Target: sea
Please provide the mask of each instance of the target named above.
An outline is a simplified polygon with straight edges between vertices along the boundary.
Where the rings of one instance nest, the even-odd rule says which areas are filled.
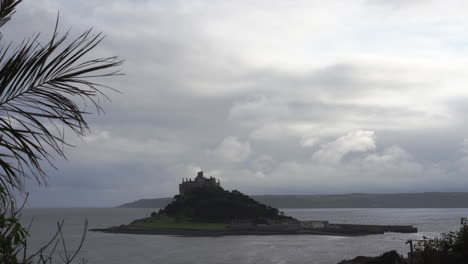
[[[424,237],[434,237],[446,232],[459,230],[460,219],[468,216],[468,209],[293,209],[280,209],[286,214],[301,220],[326,220],[332,223],[367,224],[412,225],[418,228],[418,233],[410,234],[391,233],[354,237],[307,235],[243,236],[203,237],[186,237],[155,235],[110,234],[97,232],[84,232],[85,222],[88,221],[88,229],[109,227],[129,223],[133,220],[149,216],[155,209],[129,208],[101,208],[35,209],[24,209],[21,221],[30,227],[30,237],[28,243],[28,252],[32,253],[50,240],[57,230],[57,223],[63,222],[63,235],[67,254],[73,252],[79,245],[84,234],[85,239],[76,259],[76,264],[83,260],[90,264],[94,263],[125,264],[131,263],[184,264],[200,263],[207,264],[241,263],[262,264],[335,264],[344,259],[351,259],[357,256],[377,256],[386,251],[394,249],[405,256],[409,251],[409,247],[406,243],[409,239],[418,240]],[[59,263],[65,252],[63,244],[59,242],[53,256],[54,263]]]

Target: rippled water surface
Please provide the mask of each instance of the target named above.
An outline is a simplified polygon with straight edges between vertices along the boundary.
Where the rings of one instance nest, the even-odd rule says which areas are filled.
[[[84,258],[90,263],[162,263],[166,264],[201,263],[205,264],[240,263],[285,263],[334,264],[342,260],[360,255],[378,255],[387,250],[396,249],[402,254],[406,254],[409,248],[404,244],[408,238],[420,238],[424,236],[433,236],[458,229],[461,217],[468,217],[468,209],[282,209],[285,213],[302,220],[328,220],[333,223],[374,224],[392,224],[415,225],[420,231],[416,234],[403,234],[391,233],[359,237],[317,236],[306,235],[206,237],[179,237],[171,236],[110,234],[87,232],[85,244],[80,252],[80,258]],[[88,219],[90,229],[130,223],[134,219],[148,216],[155,209],[104,208],[106,209],[24,209],[23,222],[28,223],[32,222],[30,244],[32,249],[43,245],[53,234],[56,229],[57,221],[65,220],[64,234],[67,241],[67,248],[72,249],[77,246],[82,234],[84,221]]]

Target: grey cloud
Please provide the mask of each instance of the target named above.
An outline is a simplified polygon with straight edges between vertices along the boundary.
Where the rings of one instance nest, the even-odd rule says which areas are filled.
[[[57,161],[58,172],[51,171],[48,188],[37,188],[30,184],[34,206],[90,206],[97,203],[108,206],[131,200],[174,195],[181,178],[192,177],[196,169],[203,169],[222,179],[223,185],[253,194],[280,193],[332,193],[378,191],[386,192],[440,190],[460,190],[463,154],[459,150],[467,128],[464,116],[466,101],[442,106],[439,101],[432,102],[425,95],[444,89],[444,74],[435,74],[436,69],[430,65],[396,63],[393,57],[356,55],[325,61],[323,65],[306,67],[300,70],[250,63],[234,49],[219,44],[204,23],[218,17],[212,14],[213,9],[225,12],[229,9],[221,3],[215,4],[168,1],[90,1],[79,3],[71,1],[48,1],[45,6],[35,1],[23,4],[5,32],[5,37],[17,40],[33,32],[50,32],[55,20],[56,11],[60,8],[62,29],[73,26],[73,35],[94,25],[108,36],[94,54],[99,56],[118,55],[126,60],[123,70],[127,75],[103,81],[123,93],[109,93],[113,101],[103,103],[106,113],[100,116],[89,116],[94,134],[83,141],[72,139],[77,148],[67,150],[69,161]],[[374,146],[341,151],[332,144],[359,130],[374,131]],[[335,161],[331,164],[312,159],[327,147]],[[215,159],[211,154],[217,150],[226,155],[227,159]],[[228,137],[236,139],[237,145],[221,144]],[[232,3],[239,13],[245,7],[240,3]],[[38,20],[29,27],[23,25]],[[60,201],[54,201],[52,197],[60,197]]]

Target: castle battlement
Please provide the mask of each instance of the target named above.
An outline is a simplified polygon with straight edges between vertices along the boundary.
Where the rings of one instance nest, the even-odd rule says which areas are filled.
[[[196,188],[215,188],[220,187],[220,181],[215,179],[214,177],[206,178],[203,175],[203,171],[199,171],[195,179],[193,180],[189,178],[187,179],[182,178],[182,183],[179,184],[179,195],[183,195],[187,193]]]

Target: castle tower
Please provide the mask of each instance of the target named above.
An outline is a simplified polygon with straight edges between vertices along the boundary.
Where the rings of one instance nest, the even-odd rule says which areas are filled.
[[[220,186],[220,180],[216,181],[216,179],[212,177],[208,178],[204,178],[203,171],[199,171],[201,172],[198,172],[196,177],[193,181],[190,179],[182,180],[182,183],[179,184],[179,195],[183,195],[189,192],[194,189],[199,188],[219,188]]]

